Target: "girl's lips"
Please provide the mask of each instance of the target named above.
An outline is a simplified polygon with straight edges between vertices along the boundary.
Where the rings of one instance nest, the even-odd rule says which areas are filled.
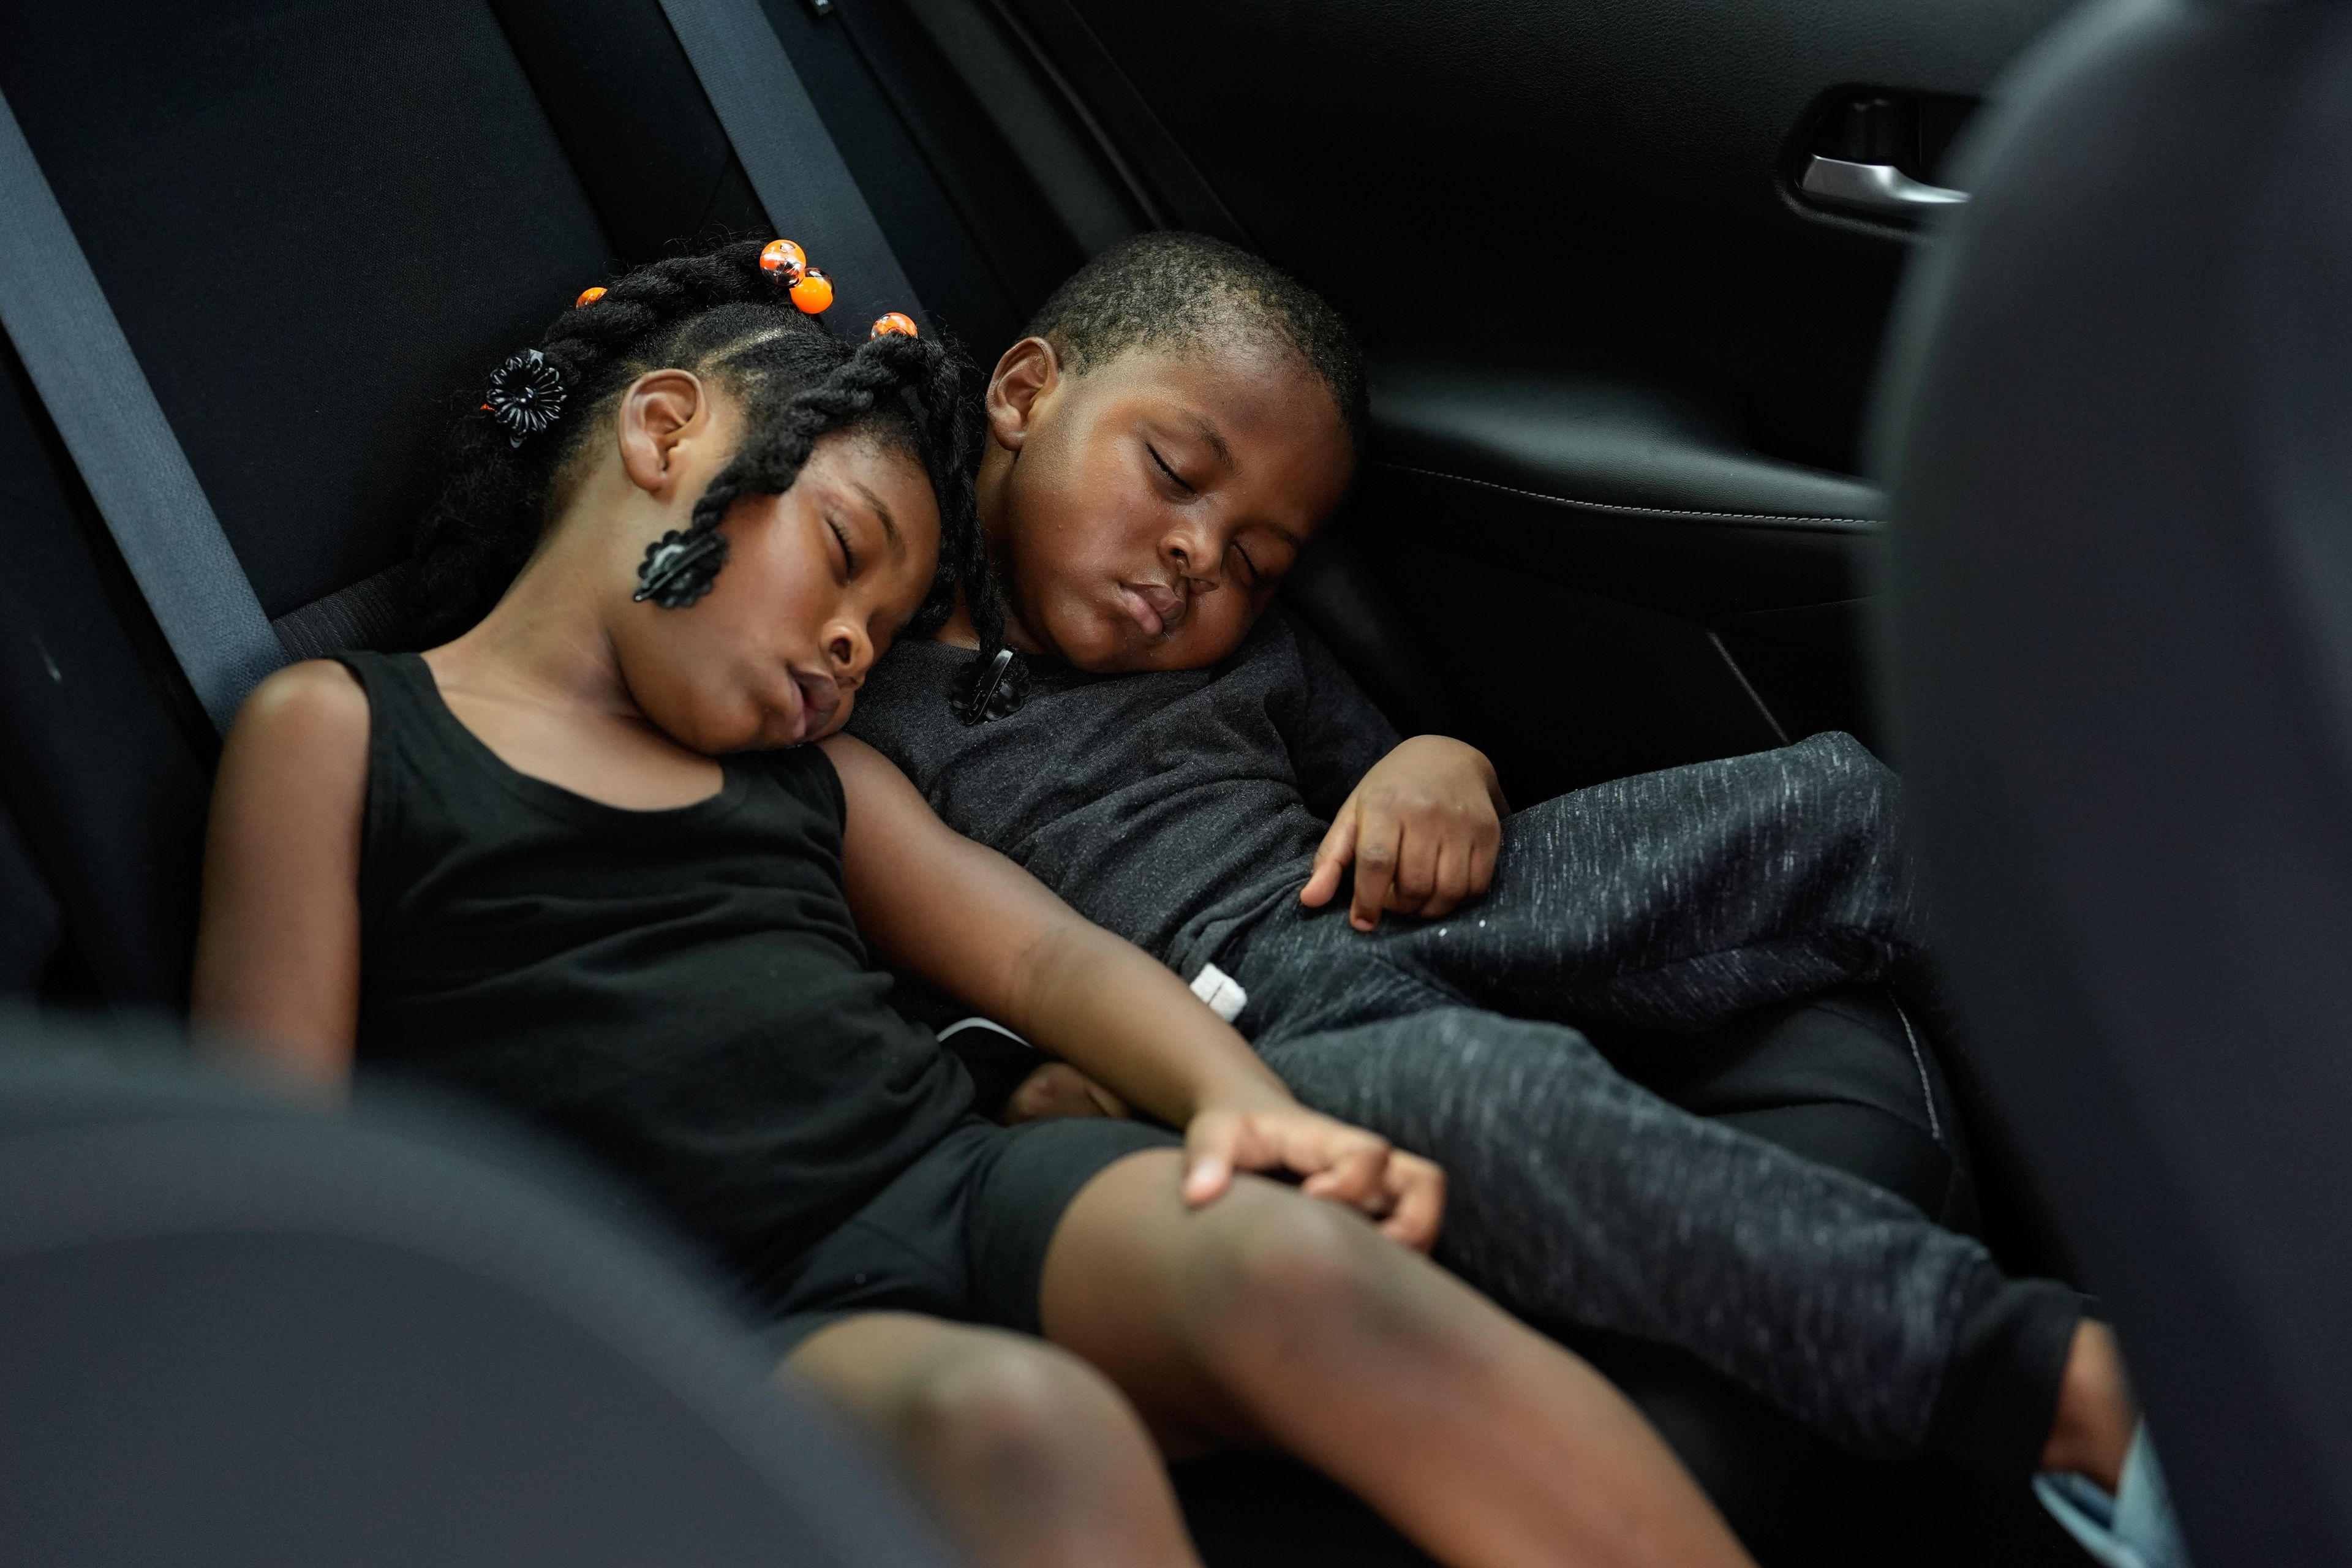
[[[840,703],[839,686],[825,677],[808,675],[786,666],[787,681],[781,694],[788,732],[784,744],[796,744],[822,732],[830,722]]]
[[[794,742],[802,741],[826,729],[841,702],[839,686],[830,679],[793,671],[793,683],[796,702]]]
[[[780,693],[787,724],[787,736],[782,744],[789,745],[799,742],[808,732],[808,707],[805,694],[802,691],[797,678],[788,670],[786,682]]]

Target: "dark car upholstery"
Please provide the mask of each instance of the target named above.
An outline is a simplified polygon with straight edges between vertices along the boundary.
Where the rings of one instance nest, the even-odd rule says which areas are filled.
[[[596,1175],[433,1107],[373,1105],[333,1118],[190,1068],[153,1037],[63,1032],[10,1016],[0,1030],[0,1397],[12,1434],[0,1460],[0,1520],[9,1561],[130,1567],[161,1561],[499,1567],[526,1561],[625,1568],[652,1561],[845,1568],[944,1568],[950,1557],[889,1476],[803,1394],[768,1386],[747,1343]]]
[[[260,601],[292,653],[321,652],[343,626],[382,632],[382,617],[321,616],[403,560],[438,434],[487,370],[593,284],[681,245],[770,227],[656,0],[415,0],[412,3],[96,0],[85,5],[0,6],[0,82]],[[184,1005],[205,801],[218,742],[180,676],[12,348],[0,348],[0,993],[164,1011]],[[932,317],[986,359],[1001,350],[1052,285],[1102,243],[1169,216],[1129,202],[1034,100],[980,104],[968,86],[976,53],[946,68],[934,7],[876,1],[819,19],[799,0],[763,5]],[[1652,1410],[1750,1535],[1786,1542],[1780,1560],[1827,1561],[1831,1542],[1867,1559],[1914,1516],[1911,1486],[1843,1458],[1695,1367],[1634,1347],[1590,1346]],[[1717,1113],[1901,1191],[1961,1223],[1974,1202],[1965,1162],[1869,1105],[1810,1085],[1845,1032],[1894,1029],[1874,997],[1760,1020],[1720,1050],[1728,1076],[1677,1087]],[[1215,1521],[1252,1515],[1250,1480],[1186,1485],[1219,1562],[1257,1561],[1272,1548],[1238,1531],[1222,1550]],[[1306,1511],[1336,1552],[1345,1531],[1402,1550],[1357,1510]],[[1328,581],[1308,611],[1345,614],[1347,584]],[[1068,165],[1051,191],[1025,172],[1043,157]],[[1808,506],[1844,511],[1852,485]],[[1771,743],[1751,715],[1737,734]]]
[[[1884,425],[1895,510],[1886,637],[1903,752],[1916,779],[1923,867],[1981,1045],[1977,1055],[2126,1343],[2200,1565],[2351,1562],[2352,1269],[2344,1194],[2352,1181],[2352,1052],[2346,1051],[2347,962],[2352,952],[2352,754],[2346,742],[2352,510],[2352,238],[2344,195],[2352,164],[2352,7],[2114,0],[2087,10],[2032,61],[1972,156],[1970,216],[1906,298]]]

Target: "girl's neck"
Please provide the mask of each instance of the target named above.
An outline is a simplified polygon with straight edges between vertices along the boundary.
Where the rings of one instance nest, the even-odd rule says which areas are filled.
[[[576,541],[596,531],[560,531],[535,554],[482,623],[426,656],[441,682],[539,706],[573,708],[635,719],[641,716],[626,688],[604,616],[609,563],[596,559],[599,552],[566,548],[566,534]]]
[[[598,563],[593,552],[572,561],[551,550],[536,556],[488,616],[467,635],[425,655],[436,684],[453,716],[509,769],[621,811],[672,810],[709,799],[725,789],[726,774],[717,761],[682,746],[646,718],[627,689],[604,615],[612,603],[612,562]]]

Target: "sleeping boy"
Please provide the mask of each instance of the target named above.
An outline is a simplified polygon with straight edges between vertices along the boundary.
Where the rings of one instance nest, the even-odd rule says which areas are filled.
[[[2062,1284],[2006,1279],[1983,1247],[1874,1186],[1668,1104],[1618,1073],[1570,1021],[1685,1032],[1845,983],[1874,981],[1916,957],[1918,931],[1893,777],[1848,736],[1615,782],[1509,814],[1484,755],[1446,737],[1400,738],[1319,644],[1272,605],[1277,585],[1346,494],[1367,427],[1364,369],[1346,326],[1313,292],[1244,251],[1192,235],[1150,234],[1105,253],[1060,289],[992,374],[978,496],[992,567],[935,641],[903,640],[858,692],[849,730],[893,759],[951,826],[1008,855],[1088,917],[1158,955],[1236,1025],[1303,1100],[1439,1161],[1453,1177],[1444,1261],[1516,1311],[1676,1345],[1847,1446],[1885,1458],[1939,1450],[1998,1475],[2074,1470],[2113,1489],[2134,1424],[2112,1341]]]

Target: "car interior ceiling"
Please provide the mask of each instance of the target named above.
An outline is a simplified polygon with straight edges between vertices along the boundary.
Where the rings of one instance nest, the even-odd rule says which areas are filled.
[[[1884,164],[1932,189],[1961,119],[2064,0],[1892,6],[1861,0],[1607,0],[1578,7],[1488,0],[1340,8],[1132,0],[762,0],[762,7],[930,315],[989,362],[1085,258],[1143,228],[1192,227],[1249,244],[1328,295],[1361,330],[1373,361],[1377,445],[1343,522],[1300,569],[1292,600],[1403,730],[1451,732],[1488,751],[1514,800],[1842,729],[1878,741],[1861,632],[1883,501],[1860,474],[1863,415],[1914,219],[1808,195],[1813,160]],[[451,395],[590,285],[692,241],[770,233],[769,219],[656,0],[415,0],[401,5],[94,3],[0,7],[0,83],[255,591],[290,650],[326,652],[347,624],[320,608],[399,566]],[[0,994],[49,1005],[172,1013],[184,1006],[205,807],[217,742],[13,349],[0,405],[0,515],[12,570],[0,576]],[[1645,1405],[1710,1485],[1748,1493],[1755,1519],[1814,1510],[1852,1473],[1715,1390],[1677,1425],[1675,1373],[1658,1373]],[[1213,1563],[1283,1549],[1240,1528],[1279,1515],[1315,1555],[1344,1538],[1374,1561],[1413,1561],[1396,1539],[1305,1474],[1262,1463],[1188,1483],[1196,1527]],[[1962,1054],[1948,1063],[1976,1146],[1986,1229],[2012,1265],[2061,1272],[2065,1262]],[[1637,1352],[1594,1353],[1633,1388],[1647,1376]],[[1832,1561],[1793,1523],[1790,1560]]]

